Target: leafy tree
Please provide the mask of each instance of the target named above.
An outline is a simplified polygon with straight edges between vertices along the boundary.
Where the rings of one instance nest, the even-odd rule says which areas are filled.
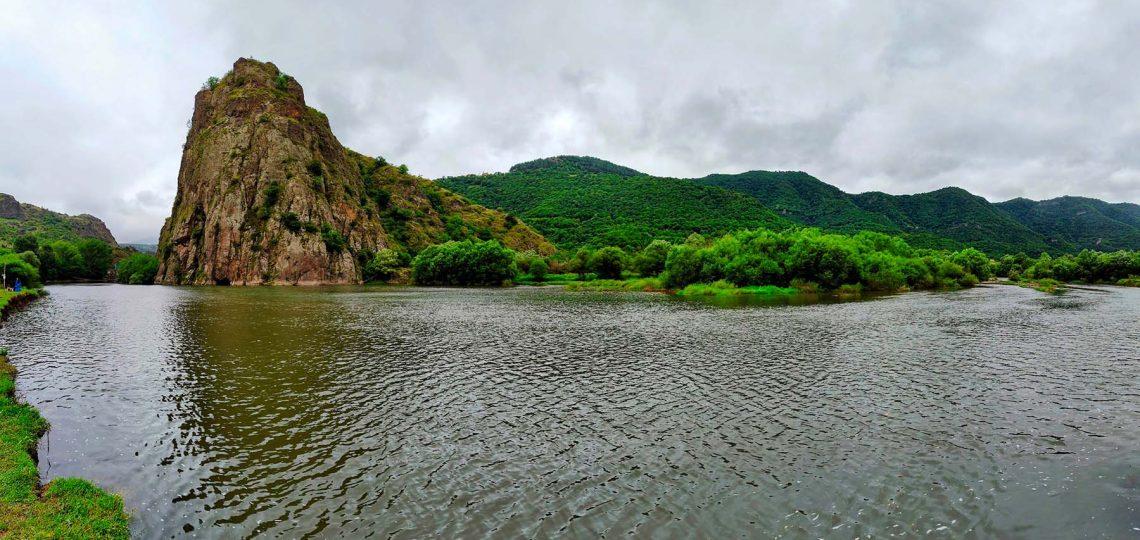
[[[13,248],[14,252],[18,253],[30,251],[33,252],[37,251],[39,246],[39,240],[33,235],[22,235],[17,237],[13,241]]]
[[[544,259],[539,258],[532,260],[529,268],[529,272],[535,282],[544,282],[549,271],[549,266]]]
[[[400,254],[394,250],[390,249],[381,249],[367,263],[364,270],[364,276],[366,281],[386,281],[394,277],[402,265]]]
[[[668,255],[673,246],[669,243],[663,240],[654,240],[638,253],[633,262],[633,267],[636,272],[642,276],[656,276],[663,272]]]
[[[159,261],[154,255],[143,253],[135,253],[120,261],[116,268],[116,282],[126,284],[152,284],[156,277],[159,265]]]
[[[498,241],[468,241],[453,241],[428,247],[418,254],[412,262],[412,277],[416,283],[424,285],[470,285],[497,286],[514,279],[517,275],[516,255],[514,251],[504,247]]]
[[[627,255],[623,250],[617,247],[609,246],[601,249],[594,253],[589,262],[589,267],[591,271],[596,273],[600,278],[609,279],[620,279],[624,270],[627,265]]]
[[[100,240],[91,238],[85,238],[76,243],[76,248],[80,255],[83,264],[82,277],[89,279],[101,280],[107,276],[112,264],[113,250],[109,244]]]

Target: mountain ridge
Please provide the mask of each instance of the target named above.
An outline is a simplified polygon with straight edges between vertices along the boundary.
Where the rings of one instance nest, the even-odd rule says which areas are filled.
[[[119,245],[110,230],[102,220],[90,214],[69,215],[21,202],[9,194],[0,193],[0,240],[9,243],[18,235],[35,235],[45,240],[62,240],[73,241],[83,238],[96,238],[114,246]]]
[[[598,217],[575,208],[562,215],[550,200],[561,198],[557,186],[548,185],[555,179],[562,181],[562,191],[579,193],[579,197],[563,202],[568,206],[582,206],[582,198],[591,196],[581,183],[597,175],[609,175],[615,180],[676,186],[687,183],[743,194],[760,202],[767,210],[792,223],[848,233],[866,230],[899,235],[917,247],[937,249],[959,249],[973,246],[994,256],[1022,252],[1036,255],[1041,252],[1068,253],[1086,249],[1140,249],[1140,206],[1129,203],[1111,203],[1084,197],[1068,197],[1090,203],[1104,219],[1098,219],[1097,234],[1114,239],[1108,243],[1092,241],[1095,234],[1076,235],[1062,222],[1063,215],[1015,212],[1012,201],[995,203],[959,187],[950,186],[923,193],[896,195],[880,192],[848,193],[803,171],[749,171],[734,174],[716,173],[697,178],[659,177],[595,157],[561,155],[518,163],[502,173],[445,177],[436,181],[478,202],[539,218],[533,223],[541,232],[558,236],[551,224],[565,218],[588,220]],[[606,190],[606,196],[623,196],[608,206],[659,204],[663,201],[643,200],[627,191],[623,194]],[[1115,235],[1109,234],[1109,223],[1126,225],[1126,232]],[[711,215],[728,213],[733,210],[711,206],[705,210]],[[676,217],[672,231],[686,229],[683,216]],[[707,220],[709,216],[696,216],[685,213],[695,224]],[[518,179],[527,175],[528,182],[510,186],[512,177]],[[1059,198],[1035,203],[1048,209]],[[590,243],[605,243],[606,237],[590,239]]]

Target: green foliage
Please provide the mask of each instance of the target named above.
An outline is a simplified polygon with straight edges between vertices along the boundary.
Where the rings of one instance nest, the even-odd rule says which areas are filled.
[[[418,285],[471,285],[498,286],[515,278],[518,272],[515,252],[493,241],[453,241],[428,247],[417,255],[412,262],[412,278]]]
[[[399,165],[398,170],[401,174],[408,174],[409,170],[409,169],[406,164],[403,164]]]
[[[288,89],[288,85],[289,77],[284,73],[278,73],[274,80],[275,88],[281,91],[284,91]]]
[[[544,259],[539,258],[532,261],[529,267],[529,273],[533,281],[538,282],[544,282],[549,272],[549,266]]]
[[[640,276],[656,276],[661,274],[664,270],[668,255],[673,246],[664,240],[654,240],[637,254],[633,262],[633,268]]]
[[[294,233],[299,233],[303,227],[302,221],[296,213],[289,211],[291,212],[286,212],[281,215],[280,220],[284,228]]]
[[[823,233],[816,228],[782,232],[763,230],[742,231],[724,236],[708,245],[695,240],[672,248],[666,260],[663,278],[668,287],[679,289],[695,283],[711,284],[720,281],[739,287],[774,285],[780,287],[820,287],[827,290],[877,290],[892,291],[908,288],[957,287],[977,284],[977,278],[951,259],[972,259],[972,254],[937,252],[918,253],[904,242],[880,233],[865,232],[852,236]]]
[[[594,158],[560,157],[514,166],[510,172],[491,175],[475,175],[440,179],[440,184],[487,207],[498,208],[520,217],[562,249],[614,246],[639,250],[655,238],[678,243],[694,231],[710,234],[720,234],[745,228],[764,227],[784,228],[790,224],[750,197],[713,186],[702,186],[686,180],[653,177]]]
[[[316,159],[312,159],[306,166],[306,169],[309,174],[314,177],[319,177],[323,176],[323,168],[320,161]]]
[[[131,284],[153,284],[158,271],[159,261],[154,255],[143,253],[134,253],[119,262],[116,269],[116,279],[118,283]]]
[[[82,277],[94,280],[102,280],[106,278],[112,264],[113,251],[110,245],[100,240],[88,238],[76,242],[76,248],[82,260]]]
[[[1027,259],[1023,264],[1024,271],[1017,265],[999,263],[999,276],[1004,269],[1006,277],[1016,280],[1038,281],[1051,280],[1062,282],[1076,282],[1116,284],[1140,277],[1140,251],[1119,250],[1114,252],[1101,252],[1085,250],[1076,255],[1068,254],[1056,257],[1043,252],[1038,259]]]
[[[386,281],[394,277],[401,267],[406,266],[400,253],[391,249],[381,249],[366,264],[364,270],[364,279],[367,281]]]
[[[203,89],[213,90],[217,87],[220,82],[219,78],[215,76],[210,76],[207,80],[203,85]]]
[[[35,287],[41,285],[41,274],[38,268],[28,262],[20,254],[10,253],[0,255],[0,267],[3,267],[7,277],[7,283],[10,288],[18,278],[26,287]]]
[[[347,245],[347,239],[338,231],[329,224],[325,223],[321,229],[321,236],[328,252],[336,254],[343,252]]]
[[[589,261],[589,269],[603,279],[620,279],[627,264],[628,255],[623,250],[617,247],[610,246],[601,249],[594,253]]]
[[[35,252],[39,246],[39,242],[36,236],[32,235],[23,235],[16,237],[13,241],[13,250],[18,253],[30,251]]]
[[[1095,199],[1080,197],[1061,197],[1044,201],[1033,201],[1021,198],[995,204],[996,206],[1044,237],[1052,252],[1075,252],[1082,249],[1090,249],[1107,252],[1123,249],[1140,250],[1140,205],[1129,203],[1109,203]]]

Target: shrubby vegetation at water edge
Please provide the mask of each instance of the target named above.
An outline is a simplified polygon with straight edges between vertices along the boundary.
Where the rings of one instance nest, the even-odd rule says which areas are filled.
[[[468,240],[464,241],[453,241],[427,247],[414,258],[411,266],[413,279],[418,285],[471,285],[498,286],[515,278],[519,274],[516,262],[517,253],[494,240],[485,241]]]

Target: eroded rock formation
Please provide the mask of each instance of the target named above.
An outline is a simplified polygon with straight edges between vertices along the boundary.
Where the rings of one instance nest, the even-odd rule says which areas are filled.
[[[211,81],[195,97],[195,108],[184,150],[172,214],[162,229],[158,251],[160,262],[158,282],[188,284],[289,284],[356,283],[362,279],[362,267],[374,252],[384,248],[413,253],[433,243],[470,237],[496,238],[514,249],[551,253],[554,247],[530,227],[503,213],[483,208],[401,168],[349,151],[337,141],[323,113],[306,105],[302,87],[273,64],[240,58],[224,78]]]

